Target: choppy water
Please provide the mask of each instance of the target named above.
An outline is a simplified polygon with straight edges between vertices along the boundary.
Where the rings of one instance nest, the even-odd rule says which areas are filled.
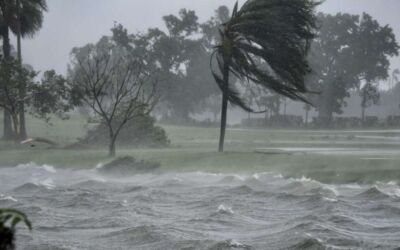
[[[250,175],[213,174],[200,172],[190,173],[136,175],[126,179],[111,179],[98,175],[95,170],[85,171],[59,170],[49,166],[39,166],[29,164],[11,168],[0,169],[0,207],[14,207],[26,212],[33,223],[34,229],[32,233],[22,228],[18,231],[18,249],[62,250],[73,249],[81,250],[144,249],[300,249],[396,249],[400,244],[400,187],[395,183],[377,183],[373,185],[327,185],[306,178],[298,179],[286,179],[281,176],[270,173],[261,173]]]

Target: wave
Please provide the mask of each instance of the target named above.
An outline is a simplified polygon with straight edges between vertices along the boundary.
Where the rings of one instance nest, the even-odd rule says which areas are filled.
[[[167,236],[159,232],[156,226],[139,226],[137,227],[131,228],[115,231],[101,236],[100,238],[110,240],[121,243],[130,244],[133,248],[150,244],[153,244],[167,239]]]
[[[15,198],[11,196],[7,196],[2,194],[0,194],[0,201],[8,201],[17,202],[19,201]]]
[[[233,215],[234,213],[233,209],[230,207],[226,206],[222,204],[220,205],[219,206],[217,210],[218,213],[225,214]]]
[[[47,193],[51,191],[53,189],[51,188],[46,187],[46,185],[42,185],[39,183],[34,183],[30,182],[16,187],[11,190],[13,193],[24,194],[29,194],[41,192],[42,193]]]
[[[55,173],[57,172],[54,166],[46,164],[41,165],[37,164],[34,162],[30,162],[28,163],[16,165],[16,169],[30,169],[34,168],[38,169],[38,168],[50,173]]]
[[[377,200],[390,199],[391,197],[391,196],[385,193],[380,190],[375,186],[376,187],[369,188],[369,189],[365,191],[360,194],[356,195],[355,199],[356,198],[363,199],[372,199]]]
[[[293,250],[305,249],[314,250],[323,250],[327,249],[327,246],[323,244],[322,240],[321,240],[317,238],[307,238],[292,246],[290,246],[287,248],[284,249]]]
[[[208,250],[224,250],[237,249],[246,250],[250,250],[254,249],[254,248],[248,245],[243,244],[235,240],[225,240],[227,241],[223,241],[219,242],[212,246],[207,249]]]

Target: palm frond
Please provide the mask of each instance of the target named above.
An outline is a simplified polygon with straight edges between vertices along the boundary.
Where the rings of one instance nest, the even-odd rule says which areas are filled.
[[[32,229],[32,225],[31,223],[25,214],[17,210],[13,209],[0,209],[0,227],[7,226],[8,226],[12,229],[14,229],[17,225],[17,224],[21,222],[25,224],[28,228],[30,230]]]
[[[249,0],[239,9],[236,3],[230,20],[226,23],[221,31],[221,43],[216,48],[216,54],[214,58],[218,64],[219,74],[213,72],[214,77],[220,86],[224,69],[223,65],[228,64],[230,73],[241,80],[251,81],[260,86],[292,99],[307,102],[306,98],[303,96],[307,91],[304,81],[306,75],[311,71],[306,59],[310,46],[311,40],[315,37],[316,23],[314,10],[319,3],[312,0]],[[228,96],[231,103],[246,107],[247,112],[252,109],[245,104],[238,91],[229,91]]]

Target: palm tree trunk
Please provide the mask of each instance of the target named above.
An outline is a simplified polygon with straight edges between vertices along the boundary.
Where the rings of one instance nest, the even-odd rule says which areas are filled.
[[[224,144],[226,128],[227,120],[228,97],[229,83],[229,64],[226,59],[225,62],[223,76],[223,83],[224,81],[223,92],[222,104],[221,115],[221,126],[220,131],[219,148],[219,152],[224,152]]]
[[[26,86],[25,82],[20,81],[19,94],[20,101],[19,106],[19,131],[20,131],[19,135],[21,140],[25,140],[27,137],[26,125],[25,114],[25,103],[24,103],[26,92]],[[21,32],[20,11],[20,1],[16,0],[17,10],[18,21],[17,26],[17,41],[18,61],[21,68],[22,66],[22,60],[21,39]]]
[[[15,138],[15,135],[12,128],[11,120],[11,116],[9,112],[5,109],[4,108],[3,115],[3,140],[11,140]],[[9,31],[9,27],[5,25],[2,29],[1,31],[1,35],[3,39],[3,50],[4,58],[5,60],[9,60],[10,56],[10,48]]]

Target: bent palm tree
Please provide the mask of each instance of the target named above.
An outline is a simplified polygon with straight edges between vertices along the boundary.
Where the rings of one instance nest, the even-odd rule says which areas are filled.
[[[228,101],[232,104],[240,107],[249,112],[254,112],[251,107],[244,102],[239,93],[230,83],[230,74],[241,80],[246,80],[292,99],[306,101],[302,94],[307,92],[304,82],[304,77],[310,70],[306,59],[316,26],[314,9],[318,3],[311,0],[249,0],[239,9],[237,2],[234,8],[231,19],[220,28],[220,42],[215,48],[211,62],[217,61],[218,72],[212,69],[212,73],[223,94],[219,151],[223,153],[226,124]]]

